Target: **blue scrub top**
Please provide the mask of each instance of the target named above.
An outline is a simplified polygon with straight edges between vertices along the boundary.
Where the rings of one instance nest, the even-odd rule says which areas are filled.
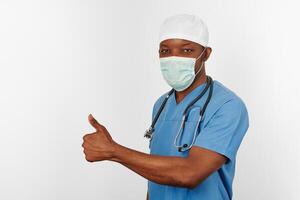
[[[148,180],[148,192],[150,200],[231,200],[233,195],[232,186],[235,170],[236,158],[236,154],[249,125],[248,114],[245,104],[240,97],[217,80],[214,80],[213,94],[211,100],[206,109],[202,123],[197,131],[197,135],[193,146],[198,146],[220,153],[228,158],[224,165],[192,189],[160,184]],[[203,83],[190,92],[182,101],[177,104],[174,91],[170,96],[154,128],[153,137],[149,144],[150,154],[166,156],[177,156],[186,157],[189,150],[182,152],[178,152],[178,150],[174,145],[174,139],[180,126],[181,119],[185,108],[195,97],[201,93],[207,83]],[[200,110],[204,103],[208,95],[208,90],[203,97],[194,104],[188,113],[180,145],[187,143],[190,145],[193,138],[193,134],[199,117]],[[153,119],[168,92],[166,92],[157,99],[153,107],[152,118]]]

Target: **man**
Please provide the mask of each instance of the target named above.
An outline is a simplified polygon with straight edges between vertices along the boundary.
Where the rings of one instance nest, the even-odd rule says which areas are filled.
[[[214,79],[212,95],[204,113],[203,119],[199,121],[199,115],[209,94],[208,92],[195,102],[188,111],[180,141],[189,144],[180,149],[175,141],[181,128],[182,117],[186,108],[205,88],[208,84],[205,69],[205,63],[208,59],[212,51],[208,45],[208,30],[203,21],[198,16],[183,14],[168,17],[161,26],[159,52],[161,71],[164,79],[174,90],[167,100],[155,125],[153,135],[150,141],[150,154],[139,152],[121,145],[113,140],[106,128],[89,115],[89,120],[96,132],[85,135],[83,144],[86,160],[91,162],[105,160],[116,161],[148,179],[148,186],[147,199],[154,200],[200,200],[229,200],[233,197],[232,186],[235,170],[236,154],[249,125],[247,109],[241,98],[218,81]],[[168,91],[158,98],[153,107],[152,116],[153,120],[168,94]],[[196,126],[200,122],[200,129]],[[193,138],[195,132],[198,134]]]

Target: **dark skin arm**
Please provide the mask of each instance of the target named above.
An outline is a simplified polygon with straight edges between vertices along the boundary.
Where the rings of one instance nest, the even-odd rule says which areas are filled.
[[[84,141],[82,145],[87,161],[92,162],[106,160],[117,162],[123,165],[147,179],[157,183],[181,187],[194,188],[212,173],[223,165],[226,161],[226,157],[213,151],[208,150],[204,148],[194,146],[190,150],[188,157],[161,156],[157,155],[151,155],[128,148],[117,143],[112,139],[109,133],[104,126],[99,123],[90,114],[89,119],[92,126],[96,128],[96,133],[87,134],[83,137]]]

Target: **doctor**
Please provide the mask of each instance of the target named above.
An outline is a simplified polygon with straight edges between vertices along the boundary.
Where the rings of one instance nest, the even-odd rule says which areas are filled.
[[[90,124],[95,128],[95,132],[84,135],[82,144],[86,160],[90,162],[108,160],[120,163],[148,180],[148,186],[147,199],[154,200],[230,200],[233,196],[233,190],[232,186],[235,170],[237,151],[248,128],[249,122],[247,109],[242,99],[236,94],[220,82],[206,75],[205,64],[213,50],[208,46],[208,31],[206,25],[197,15],[178,14],[167,18],[160,27],[159,42],[159,53],[162,76],[173,91],[172,93],[166,92],[159,97],[154,104],[152,112],[152,122],[158,116],[149,141],[150,154],[141,152],[125,147],[113,140],[108,130],[91,115],[87,116]],[[199,120],[199,116],[208,100],[202,120]],[[186,116],[183,127],[182,120],[184,115]],[[195,99],[202,93],[201,98]],[[209,91],[212,91],[209,99]],[[189,106],[193,100],[193,104]]]

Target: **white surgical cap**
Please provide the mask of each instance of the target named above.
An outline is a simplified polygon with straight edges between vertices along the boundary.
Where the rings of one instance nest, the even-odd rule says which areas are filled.
[[[206,24],[204,23],[202,19],[195,15],[183,14],[179,14],[177,15],[171,16],[165,19],[160,28],[159,37],[159,43],[164,40],[173,38],[189,40],[199,44],[205,47],[208,45],[209,34],[208,31]]]

